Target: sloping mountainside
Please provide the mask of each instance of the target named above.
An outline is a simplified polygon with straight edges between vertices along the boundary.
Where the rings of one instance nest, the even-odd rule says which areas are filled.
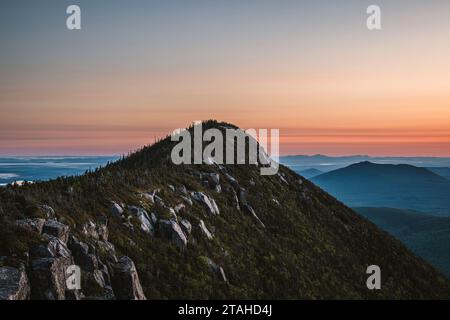
[[[450,168],[448,167],[428,167],[427,169],[435,173],[448,179],[450,179]]]
[[[0,191],[0,262],[0,298],[66,299],[94,298],[105,299],[221,299],[225,298],[280,299],[308,299],[317,298],[345,299],[418,298],[450,298],[450,283],[438,271],[406,249],[401,243],[308,181],[282,166],[278,175],[261,176],[257,165],[173,165],[169,157],[174,143],[166,139],[105,167],[78,177],[66,178],[19,187],[9,187]],[[64,268],[74,262],[82,268],[82,291],[68,291],[64,284]],[[377,264],[382,270],[382,290],[369,291],[366,286],[367,266]],[[217,127],[221,130],[230,125],[209,121],[203,128]]]
[[[329,172],[312,178],[313,182],[346,204],[352,207],[390,207],[415,210],[445,215],[450,214],[450,180],[440,176],[426,169],[407,165],[376,164],[368,162],[361,162],[347,167]]]
[[[405,210],[389,208],[378,208],[363,207],[359,208],[353,208],[359,213],[373,222],[381,228],[401,240],[407,247],[443,272],[450,278],[450,217],[439,217],[421,213],[416,211]]]

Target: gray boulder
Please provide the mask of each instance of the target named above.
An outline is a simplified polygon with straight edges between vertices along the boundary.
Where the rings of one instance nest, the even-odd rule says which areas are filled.
[[[176,221],[172,220],[159,220],[158,225],[158,229],[161,235],[166,238],[172,241],[179,249],[183,250],[186,248],[187,244],[187,239],[180,226]]]
[[[243,206],[243,211],[251,216],[264,228],[265,228],[265,226],[264,224],[259,218],[252,207],[251,207],[248,203]]]
[[[199,222],[199,226],[200,232],[204,235],[205,235],[208,240],[212,240],[213,239],[213,235],[212,234],[208,229],[205,224],[203,220],[200,220]]]
[[[31,298],[34,300],[65,300],[66,282],[66,270],[72,263],[71,259],[62,257],[58,258],[40,258],[32,261],[30,268]]]
[[[191,195],[193,199],[200,203],[204,207],[207,212],[213,215],[219,215],[220,211],[214,199],[208,196],[202,192],[192,192]]]
[[[228,281],[223,268],[215,263],[210,258],[206,257],[206,260],[210,269],[210,271],[214,273],[219,279],[225,282],[229,282]]]
[[[191,234],[192,230],[192,226],[190,222],[186,219],[182,219],[180,223],[180,225],[182,229],[185,234],[186,235],[187,235]]]
[[[17,226],[31,232],[35,232],[39,234],[41,234],[45,221],[45,219],[35,218],[33,219],[25,219],[17,220],[16,223]]]
[[[72,236],[69,242],[69,247],[72,253],[75,263],[79,266],[84,270],[93,272],[95,270],[99,268],[98,260],[96,255],[89,251],[89,247],[86,243],[79,241],[76,237]]]
[[[111,214],[115,216],[120,217],[122,216],[124,210],[123,209],[120,205],[115,202],[111,202],[110,210]]]
[[[150,217],[145,209],[139,207],[133,206],[129,206],[128,208],[132,214],[136,216],[140,222],[140,226],[142,231],[149,234],[153,235],[154,233],[154,228]]]
[[[24,268],[5,267],[0,267],[0,300],[25,300],[29,298],[30,292],[30,287],[27,276],[25,272]]]
[[[54,236],[61,240],[62,242],[67,243],[67,242],[69,235],[69,227],[57,221],[53,220],[47,220],[44,225],[42,231],[42,233]]]
[[[124,256],[113,266],[114,274],[112,278],[112,284],[115,295],[117,299],[122,300],[147,300],[143,292],[142,287],[140,283],[137,271],[133,261],[128,257]]]
[[[44,244],[39,245],[35,247],[31,248],[30,253],[32,257],[36,258],[60,258],[58,257],[71,258],[71,253],[66,244],[56,237],[51,235],[45,235],[47,242]]]

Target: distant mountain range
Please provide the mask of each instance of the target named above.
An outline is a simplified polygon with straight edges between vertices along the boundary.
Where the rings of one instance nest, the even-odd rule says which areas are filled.
[[[409,165],[376,164],[366,161],[326,173],[312,178],[313,182],[349,206],[356,207],[366,206],[375,207],[389,207],[416,210],[444,215],[450,213],[450,180],[443,177],[425,168],[421,168]]]
[[[362,207],[354,209],[359,213],[373,222],[378,226],[399,239],[410,249],[415,253],[425,259],[450,277],[450,217],[438,217],[414,211],[389,208],[375,208]]]
[[[326,172],[346,167],[352,164],[367,161],[380,164],[407,164],[419,167],[436,168],[445,168],[448,173],[450,170],[450,158],[434,157],[374,157],[363,155],[340,156],[336,157],[323,155],[315,155],[311,156],[305,155],[293,155],[291,156],[286,156],[280,157],[280,162],[289,167],[298,173],[303,170],[314,168]]]

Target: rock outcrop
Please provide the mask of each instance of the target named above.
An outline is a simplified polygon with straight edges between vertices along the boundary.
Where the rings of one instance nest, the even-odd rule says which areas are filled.
[[[35,218],[33,219],[24,219],[18,220],[16,221],[16,225],[21,228],[25,229],[30,232],[34,232],[40,234],[42,233],[42,231],[45,221],[45,219]]]
[[[42,233],[54,236],[61,240],[62,242],[66,243],[68,239],[69,235],[69,227],[66,225],[54,220],[47,220],[44,225],[42,231]]]
[[[0,267],[0,300],[25,300],[29,298],[30,292],[30,287],[27,275],[24,268],[5,267]]]
[[[186,247],[188,242],[186,236],[183,232],[181,227],[180,226],[176,221],[172,220],[159,220],[158,223],[158,230],[160,234],[161,235],[166,238],[172,241],[179,249],[184,250]]]
[[[208,196],[202,192],[192,192],[191,194],[192,198],[198,202],[204,207],[207,212],[213,215],[219,215],[220,211],[214,199]]]
[[[124,256],[113,266],[114,274],[112,280],[112,284],[115,295],[117,299],[122,300],[146,300],[143,290],[140,283],[138,274],[135,266],[133,261],[128,257]]]

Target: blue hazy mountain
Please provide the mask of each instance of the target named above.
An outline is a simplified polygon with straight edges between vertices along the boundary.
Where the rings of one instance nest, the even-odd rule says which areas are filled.
[[[337,156],[338,157],[322,155],[319,154],[310,156],[306,155],[296,155],[280,157],[280,162],[297,172],[308,169],[313,168],[326,172],[346,167],[352,164],[365,161],[369,161],[373,163],[386,164],[407,164],[419,167],[450,167],[450,158],[428,157],[373,157],[365,155]]]
[[[450,278],[450,217],[439,217],[421,213],[416,211],[387,208],[379,208],[362,207],[353,209],[370,220],[382,229],[401,240],[409,249],[426,260],[444,273]]]
[[[415,210],[445,215],[450,213],[450,180],[436,174],[427,169],[408,165],[375,164],[365,161],[326,173],[312,178],[313,182],[346,204],[353,207],[389,207]]]
[[[87,170],[92,170],[116,160],[120,157],[114,156],[76,156],[66,157],[60,156],[58,157],[4,157],[0,158],[0,185],[4,185],[16,181],[27,181],[46,180],[62,176],[70,176],[82,174]]]

